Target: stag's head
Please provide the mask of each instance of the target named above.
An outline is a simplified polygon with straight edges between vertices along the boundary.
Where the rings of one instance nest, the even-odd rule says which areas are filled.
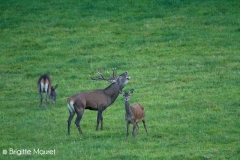
[[[104,78],[104,77],[98,70],[97,74],[99,75],[99,78],[95,78],[89,77],[93,80],[105,80],[113,84],[115,84],[119,85],[121,89],[126,86],[126,85],[130,79],[129,75],[128,77],[128,72],[124,72],[124,73],[118,76],[117,77],[117,73],[116,68],[112,68],[113,74],[112,72],[112,77],[110,74],[110,78]]]
[[[118,76],[116,82],[120,87],[120,88],[124,88],[130,79],[129,75],[128,77],[128,72],[124,72],[124,73]]]
[[[56,104],[56,99],[57,95],[56,91],[58,87],[58,85],[57,83],[55,87],[51,87],[51,91],[50,98],[54,104],[55,102]]]

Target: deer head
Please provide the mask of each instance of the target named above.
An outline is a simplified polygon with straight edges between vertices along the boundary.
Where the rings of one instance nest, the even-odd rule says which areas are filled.
[[[56,104],[56,99],[57,95],[56,91],[58,87],[58,84],[56,84],[55,87],[51,87],[51,91],[50,98],[54,104],[55,102]]]
[[[124,98],[124,101],[129,101],[130,99],[130,95],[133,93],[134,89],[132,89],[127,93],[126,93],[122,91],[120,91],[120,94],[122,94]]]

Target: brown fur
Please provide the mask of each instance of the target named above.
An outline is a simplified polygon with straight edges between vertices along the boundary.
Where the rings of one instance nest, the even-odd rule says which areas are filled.
[[[139,104],[135,104],[130,107],[132,114],[133,112],[132,117],[133,121],[138,122],[144,120],[145,120],[145,115],[144,108]]]

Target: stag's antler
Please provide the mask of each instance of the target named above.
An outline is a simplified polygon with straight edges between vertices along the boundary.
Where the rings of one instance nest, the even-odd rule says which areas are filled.
[[[98,78],[94,78],[89,75],[92,80],[109,80],[105,78],[104,77],[98,70],[97,73],[100,77]]]
[[[112,78],[117,78],[117,72],[116,68],[112,68],[113,73],[112,74]],[[111,77],[111,74],[107,71],[110,77]]]
[[[116,68],[112,68],[113,74],[112,78],[110,74],[110,78],[104,78],[104,77],[98,70],[97,73],[99,76],[99,78],[94,78],[89,75],[92,81],[93,80],[106,80],[111,83],[115,83],[118,77],[117,78],[116,71],[117,73]]]

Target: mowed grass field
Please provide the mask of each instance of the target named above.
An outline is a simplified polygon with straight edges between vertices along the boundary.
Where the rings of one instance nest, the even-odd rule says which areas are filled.
[[[0,102],[1,106],[0,119],[0,146],[1,152],[0,159],[128,159],[221,159],[237,160],[240,156],[240,46],[240,4],[238,0],[227,1],[223,0],[163,0],[141,1],[106,0],[102,1],[94,0],[54,0],[50,1],[6,0],[0,0]],[[105,81],[91,81],[88,75],[97,76],[95,71],[100,70],[104,76],[108,76],[107,71],[111,71],[113,67],[117,68],[119,75],[127,70],[131,79],[123,90],[126,92],[133,88],[135,90],[131,97],[130,104],[139,103],[145,107],[146,117],[146,123],[149,135],[145,133],[143,125],[139,122],[139,132],[135,140],[126,141],[126,128],[124,104],[122,94],[118,97],[116,101],[103,112],[104,122],[104,130],[95,131],[97,112],[85,110],[81,123],[83,135],[79,135],[77,128],[74,123],[76,115],[73,120],[71,127],[71,135],[67,137],[67,121],[69,114],[66,102],[67,97],[79,92],[108,87],[109,83]],[[47,109],[39,108],[39,97],[37,87],[37,80],[43,73],[48,73],[51,77],[54,85],[58,83],[58,90],[57,103]]]

